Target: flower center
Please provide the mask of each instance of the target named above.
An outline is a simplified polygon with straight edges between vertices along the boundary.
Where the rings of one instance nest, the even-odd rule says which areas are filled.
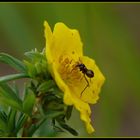
[[[61,55],[59,58],[59,62],[60,64],[58,70],[59,74],[60,72],[61,77],[65,82],[67,85],[71,87],[72,86],[77,86],[79,82],[80,82],[83,77],[83,75],[78,68],[79,67],[76,67],[77,62],[72,59],[71,59],[66,56],[66,57]]]

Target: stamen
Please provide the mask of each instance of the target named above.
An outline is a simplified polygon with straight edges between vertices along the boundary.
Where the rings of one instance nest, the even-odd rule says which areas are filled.
[[[62,54],[59,58],[59,63],[61,63],[63,59],[63,58]]]
[[[69,59],[67,58],[63,61],[67,64],[69,63]]]
[[[61,55],[59,58],[59,60],[60,66],[58,70],[62,78],[69,86],[73,86],[73,84],[75,85],[79,84],[79,82],[82,78],[83,77],[81,73],[77,67],[76,66],[77,63],[72,59],[71,60],[67,57],[63,58],[65,57]]]

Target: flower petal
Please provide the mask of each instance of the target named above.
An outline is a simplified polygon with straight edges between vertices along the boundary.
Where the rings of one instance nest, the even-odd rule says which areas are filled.
[[[89,88],[88,86],[84,92],[83,92],[82,96],[82,100],[88,103],[95,104],[99,98],[99,94],[102,86],[105,80],[105,78],[96,64],[94,60],[86,56],[84,56],[80,58],[87,68],[93,71],[94,73],[94,77],[90,78],[86,76],[89,83]],[[86,86],[87,84],[87,83],[85,79],[83,77],[84,82],[81,81],[81,83],[85,83]]]
[[[83,51],[81,50],[83,50],[82,45],[83,45],[80,38],[79,32],[77,30],[68,28],[66,25],[60,22],[56,23],[54,28],[53,35],[53,41],[50,47],[52,56],[55,60],[53,61],[57,61],[59,60],[58,58],[62,55],[66,55],[70,56],[75,59],[79,59],[79,57],[83,55]]]
[[[81,121],[82,119],[85,123],[87,131],[89,134],[94,132],[94,129],[91,124],[91,118],[90,120],[91,110],[89,104],[84,102],[78,98],[73,98],[74,105],[77,110],[79,110],[80,114]]]
[[[80,112],[80,116],[81,120],[83,120],[85,122],[87,131],[89,134],[95,131],[94,130],[94,129],[91,124],[91,120],[90,118],[91,112],[90,105],[89,107],[88,103],[84,102],[73,93],[72,92],[69,88],[61,78],[59,73],[58,73],[56,69],[56,65],[53,64],[53,69],[52,69],[54,73],[53,73],[54,75],[53,76],[58,86],[64,93],[64,103],[67,105],[74,105],[76,109]]]
[[[44,21],[44,26],[45,28],[44,33],[45,31],[46,44],[46,48],[45,46],[46,52],[46,57],[49,64],[51,65],[53,59],[52,58],[51,52],[49,51],[51,51],[50,48],[52,40],[52,32],[50,27],[47,21]],[[51,68],[49,65],[49,70]],[[50,71],[51,73],[51,70]]]
[[[52,36],[52,32],[50,27],[47,21],[44,21],[45,31],[45,36],[47,44],[50,45],[51,44]]]
[[[72,105],[73,104],[71,96],[71,94],[68,87],[65,83],[60,76],[60,75],[57,70],[56,67],[55,63],[53,64],[52,65],[52,71],[53,71],[52,75],[56,82],[58,86],[64,93],[64,103],[68,105]]]
[[[81,64],[82,62],[86,67],[88,69],[92,70],[94,73],[94,77],[90,78],[85,75],[84,77],[84,74],[79,70],[80,73],[82,73],[83,77],[74,81],[73,79],[73,86],[70,86],[69,88],[72,95],[76,97],[74,98],[81,98],[79,99],[87,103],[94,104],[96,103],[99,98],[99,94],[102,86],[105,80],[105,78],[99,69],[97,65],[96,65],[94,60],[86,56],[81,56],[83,57],[80,57]],[[88,82],[87,84],[86,78],[88,81]],[[88,85],[89,82],[89,86],[86,85]]]

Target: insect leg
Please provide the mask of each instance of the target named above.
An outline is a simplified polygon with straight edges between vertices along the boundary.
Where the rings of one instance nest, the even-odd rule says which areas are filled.
[[[82,95],[82,94],[89,85],[89,83],[84,73],[84,77],[87,83],[87,84],[81,93],[80,98]]]
[[[90,81],[91,83],[91,79],[90,77]]]

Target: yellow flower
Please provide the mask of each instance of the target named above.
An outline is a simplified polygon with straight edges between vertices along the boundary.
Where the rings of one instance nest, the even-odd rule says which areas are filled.
[[[64,23],[60,22],[56,23],[53,32],[52,32],[50,27],[46,20],[44,23],[45,28],[46,48],[46,56],[49,66],[49,70],[56,83],[60,89],[64,92],[64,103],[67,105],[74,105],[76,109],[80,112],[80,118],[85,122],[86,126],[87,132],[90,133],[94,132],[94,129],[91,124],[91,120],[90,118],[91,114],[91,110],[89,104],[94,104],[98,101],[99,96],[98,96],[105,79],[102,73],[101,73],[94,60],[86,56],[83,56],[83,45],[80,38],[79,32],[75,29],[71,29],[67,27]],[[94,77],[90,78],[87,76],[84,77],[84,75],[77,65],[77,64],[81,64],[81,63],[85,65],[87,69],[91,69],[94,73]],[[89,86],[84,90],[84,89],[88,84],[89,82]],[[87,78],[88,82],[86,80]]]

